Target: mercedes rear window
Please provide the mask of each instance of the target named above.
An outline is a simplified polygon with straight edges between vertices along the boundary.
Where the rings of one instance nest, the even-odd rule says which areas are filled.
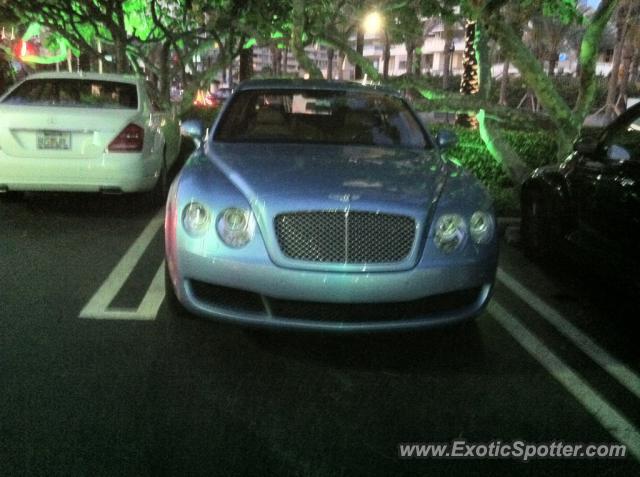
[[[3,100],[4,104],[89,108],[112,109],[138,109],[138,99],[137,88],[135,84],[111,81],[81,79],[41,78],[26,80],[15,89]]]

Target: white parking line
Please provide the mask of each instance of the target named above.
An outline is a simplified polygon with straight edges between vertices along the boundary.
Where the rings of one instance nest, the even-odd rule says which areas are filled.
[[[627,446],[628,452],[640,461],[640,433],[630,422],[572,369],[558,357],[539,339],[531,332],[516,318],[508,312],[494,300],[489,305],[488,310],[492,317],[536,360],[564,387],[568,390],[589,413],[616,439]]]
[[[154,320],[164,297],[164,263],[160,266],[139,307],[134,309],[109,308],[109,305],[123,286],[163,223],[164,211],[160,210],[151,220],[141,234],[131,246],[98,290],[81,311],[79,317],[87,319],[143,320]]]
[[[165,296],[165,284],[164,280],[165,276],[164,272],[165,266],[164,259],[154,277],[138,309],[138,313],[143,316],[156,317],[158,310]]]
[[[524,301],[544,319],[619,382],[623,386],[640,399],[640,377],[631,369],[610,354],[574,325],[565,318],[561,314],[501,268],[498,268],[497,278],[516,295]]]

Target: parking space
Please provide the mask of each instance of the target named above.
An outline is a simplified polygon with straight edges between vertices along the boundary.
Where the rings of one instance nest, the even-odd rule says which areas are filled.
[[[162,212],[146,208],[131,197],[33,196],[20,203],[0,203],[0,304],[0,373],[4,405],[0,407],[0,457],[5,475],[157,475],[161,474],[406,475],[636,475],[640,470],[640,379],[636,301],[567,263],[538,266],[528,261],[516,246],[503,243],[495,296],[487,312],[472,324],[420,333],[347,335],[256,332],[199,319],[174,317],[164,305]],[[471,442],[524,440],[531,442],[620,442],[626,444],[629,456],[621,460],[543,460],[527,463],[491,460],[401,460],[396,456],[400,442],[448,442],[459,437]]]

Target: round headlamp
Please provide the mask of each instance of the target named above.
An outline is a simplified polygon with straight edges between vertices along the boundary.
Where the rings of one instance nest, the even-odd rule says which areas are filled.
[[[182,217],[182,221],[184,228],[189,235],[196,237],[204,235],[207,231],[209,227],[211,219],[211,215],[207,207],[200,203],[196,202],[190,202],[183,210]]]
[[[235,248],[243,247],[252,239],[255,231],[255,221],[250,210],[235,207],[226,209],[219,215],[217,223],[217,230],[220,237],[226,245]]]
[[[478,244],[486,244],[493,238],[494,230],[494,220],[492,215],[486,212],[476,210],[470,218],[469,227],[470,234],[473,241]]]
[[[444,214],[436,221],[434,240],[437,247],[445,253],[451,253],[460,247],[464,240],[467,232],[467,227],[463,217],[457,214]]]

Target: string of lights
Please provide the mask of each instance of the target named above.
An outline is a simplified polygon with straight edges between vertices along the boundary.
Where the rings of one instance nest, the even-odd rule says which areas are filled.
[[[467,21],[465,25],[465,45],[463,57],[463,72],[461,82],[460,92],[463,94],[475,94],[479,92],[479,80],[478,65],[475,46],[476,26],[476,21]]]

